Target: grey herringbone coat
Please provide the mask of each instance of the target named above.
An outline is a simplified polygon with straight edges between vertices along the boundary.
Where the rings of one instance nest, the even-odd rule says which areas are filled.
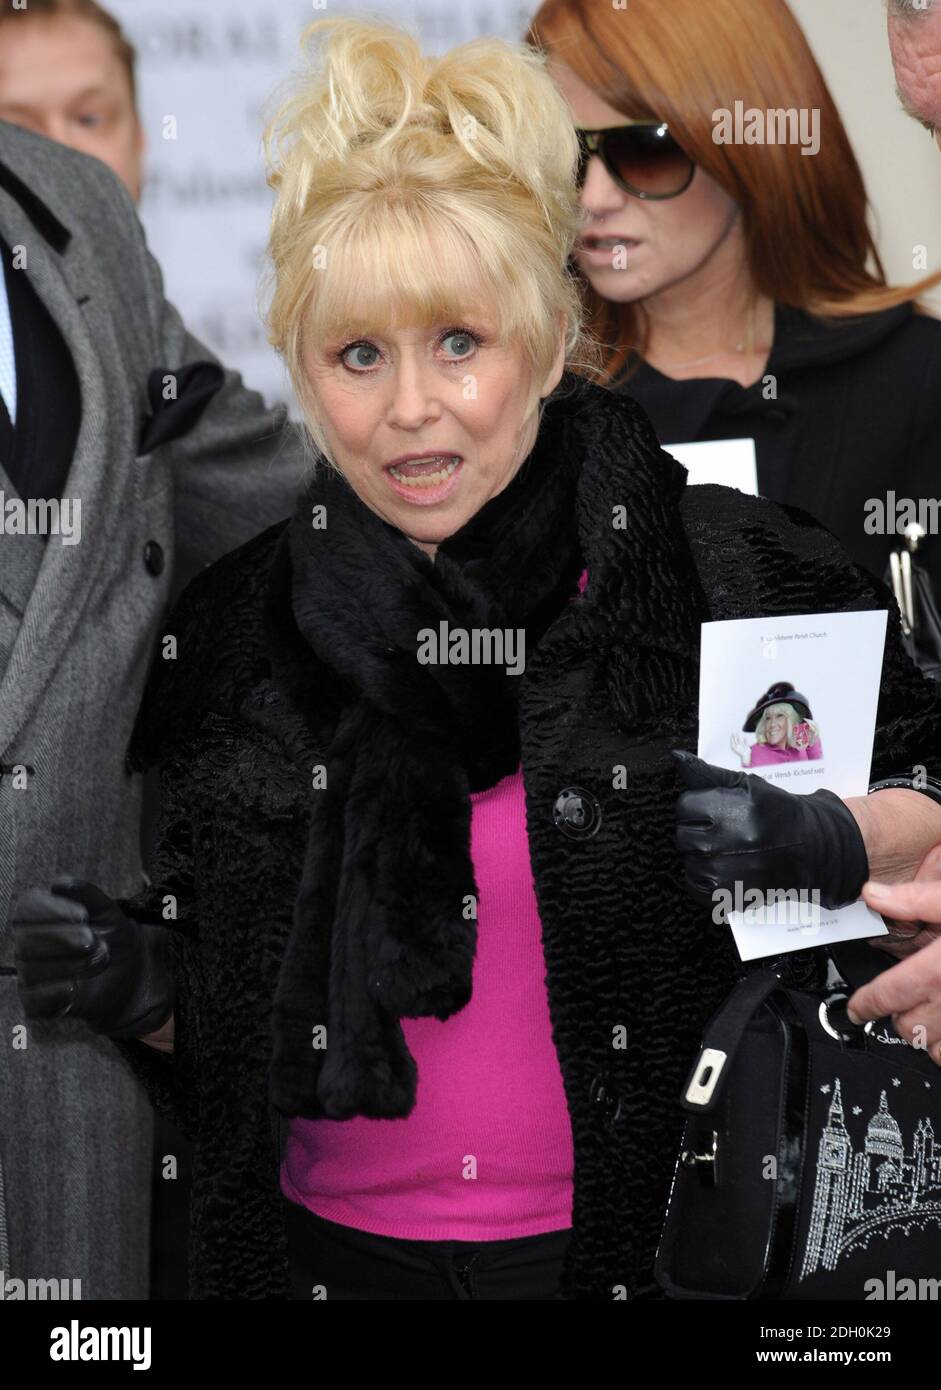
[[[141,779],[125,770],[125,751],[173,578],[175,560],[191,569],[215,559],[291,511],[305,468],[303,440],[281,407],[272,410],[231,371],[195,426],[144,456],[139,451],[150,372],[211,358],[164,297],[161,277],[127,193],[103,164],[0,121],[0,237],[26,251],[26,272],[69,345],[82,391],[81,427],[63,496],[82,499],[81,542],[72,546],[30,535],[0,534],[0,764],[31,769],[28,774],[0,775],[0,1268],[7,1278],[81,1278],[81,1298],[147,1297],[152,1116],[148,1098],[115,1047],[78,1022],[26,1023],[17,994],[8,911],[13,894],[68,870],[91,879],[115,896],[133,895],[141,886],[140,838]],[[147,542],[157,542],[168,560],[161,573],[143,559]],[[0,466],[0,487],[8,499],[18,494]]]

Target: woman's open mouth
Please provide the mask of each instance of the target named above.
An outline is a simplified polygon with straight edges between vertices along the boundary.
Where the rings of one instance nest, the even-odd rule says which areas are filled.
[[[445,499],[454,490],[464,462],[461,456],[447,454],[421,457],[389,465],[384,470],[392,487],[398,495],[415,504],[427,506]]]
[[[588,258],[597,263],[603,264],[610,263],[613,254],[617,248],[622,248],[629,253],[633,252],[640,244],[638,240],[625,236],[607,236],[587,235],[578,242],[577,249]]]

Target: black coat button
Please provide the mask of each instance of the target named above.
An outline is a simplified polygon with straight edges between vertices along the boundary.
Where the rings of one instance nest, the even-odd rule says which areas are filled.
[[[561,790],[554,804],[553,815],[556,826],[566,835],[573,838],[588,838],[596,833],[601,824],[602,816],[600,804],[591,792],[581,787],[574,786]]]
[[[149,540],[144,547],[143,555],[145,566],[152,575],[159,576],[165,568],[165,556],[163,547],[155,540]]]
[[[623,1111],[620,1097],[605,1074],[598,1074],[592,1080],[589,1091],[589,1101],[608,1129],[616,1129],[622,1118]]]

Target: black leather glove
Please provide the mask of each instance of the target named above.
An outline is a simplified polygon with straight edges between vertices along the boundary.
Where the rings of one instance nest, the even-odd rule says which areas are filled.
[[[736,881],[746,890],[818,890],[820,904],[829,910],[857,900],[870,871],[862,834],[848,806],[837,796],[824,788],[802,796],[782,789],[758,775],[729,771],[710,764],[685,751],[673,750],[679,774],[688,789],[681,792],[677,805],[677,845],[682,856],[691,893],[700,901],[712,901],[717,889],[734,893]]]
[[[58,878],[49,889],[32,889],[21,894],[14,904],[11,915],[19,994],[26,1014],[34,1018],[81,1017],[94,1031],[116,1038],[131,1038],[157,1031],[173,1012],[173,987],[168,965],[169,929],[139,923],[127,917],[116,903],[94,884],[73,878]]]

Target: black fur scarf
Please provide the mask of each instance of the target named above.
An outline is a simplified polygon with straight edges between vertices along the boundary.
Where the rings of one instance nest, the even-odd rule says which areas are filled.
[[[333,1117],[405,1117],[416,1103],[416,1070],[399,1022],[402,1017],[449,1017],[469,1002],[476,941],[476,887],[470,855],[470,792],[491,786],[519,766],[517,700],[521,676],[502,665],[420,661],[429,632],[525,631],[524,653],[530,653],[576,589],[582,563],[576,521],[576,492],[584,453],[543,428],[530,455],[506,488],[438,548],[435,560],[361,502],[343,477],[322,464],[283,537],[290,557],[293,619],[303,639],[350,691],[325,760],[325,786],[315,789],[303,876],[274,1002],[271,1100],[283,1113]]]

